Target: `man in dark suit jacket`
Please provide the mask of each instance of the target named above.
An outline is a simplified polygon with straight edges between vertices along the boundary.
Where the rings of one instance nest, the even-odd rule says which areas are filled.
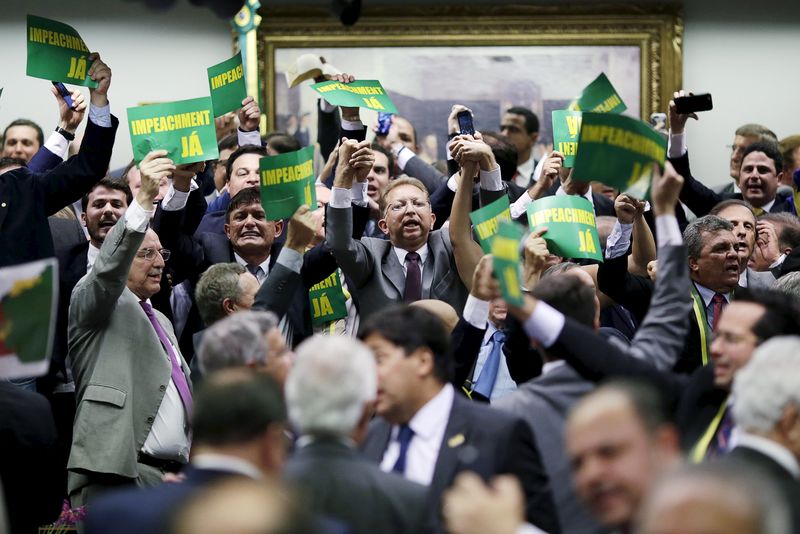
[[[98,54],[92,54],[94,61],[90,70],[92,79],[98,82],[98,88],[90,88],[91,102],[90,115],[81,149],[77,155],[44,174],[36,174],[23,167],[0,168],[0,224],[0,266],[11,265],[53,256],[53,244],[46,218],[80,198],[105,174],[109,163],[118,121],[109,111],[107,95],[112,72],[99,58]]]
[[[191,464],[183,471],[185,479],[179,482],[165,483],[146,489],[131,489],[110,493],[96,500],[86,518],[85,525],[87,534],[100,534],[110,532],[122,534],[167,533],[169,516],[184,502],[203,489],[225,478],[240,477],[253,479],[280,474],[286,453],[285,430],[286,415],[280,389],[272,379],[263,374],[243,369],[234,369],[209,376],[195,399],[193,419],[193,455]]]
[[[395,474],[385,473],[372,463],[358,454],[353,441],[363,437],[371,417],[371,406],[376,390],[376,369],[374,357],[362,343],[349,338],[334,336],[316,336],[300,345],[286,384],[286,398],[292,424],[300,435],[297,448],[287,463],[285,477],[299,492],[306,507],[315,512],[341,521],[351,527],[353,534],[424,532],[429,530],[432,517],[427,501],[427,488]]]
[[[542,530],[552,533],[560,531],[546,475],[529,426],[520,418],[471,402],[456,395],[449,383],[451,360],[447,333],[442,323],[431,313],[418,307],[396,306],[365,319],[359,335],[374,352],[378,367],[377,418],[371,423],[362,449],[367,457],[380,464],[382,470],[401,473],[408,479],[430,486],[430,498],[437,506],[445,489],[449,487],[459,472],[469,470],[487,479],[497,474],[511,474],[517,477],[524,488],[528,520]]]

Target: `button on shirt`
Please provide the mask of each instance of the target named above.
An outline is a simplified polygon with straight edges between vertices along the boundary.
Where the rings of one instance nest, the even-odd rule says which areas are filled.
[[[431,484],[436,464],[454,400],[454,389],[450,384],[446,384],[441,391],[416,412],[408,424],[414,433],[408,448],[404,478],[427,486]],[[385,472],[391,472],[399,456],[400,446],[398,441],[399,425],[393,425],[390,440],[379,467]]]

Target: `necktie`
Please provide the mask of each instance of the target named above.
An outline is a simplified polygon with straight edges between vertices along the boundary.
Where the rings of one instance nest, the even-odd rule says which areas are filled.
[[[249,272],[254,276],[255,276],[257,280],[259,279],[259,275],[262,271],[260,265],[257,265],[247,264],[246,267]]]
[[[720,317],[722,312],[723,307],[726,301],[723,295],[719,293],[715,293],[713,297],[709,306],[709,315],[708,320],[712,330],[715,330]]]
[[[406,458],[410,442],[413,437],[414,433],[408,424],[400,425],[397,439],[400,445],[400,449],[398,457],[392,469],[393,472],[401,474],[405,474],[406,464]]]
[[[480,374],[475,384],[474,391],[489,399],[495,384],[502,355],[502,346],[506,339],[505,333],[499,330],[494,332],[491,338],[492,347],[490,353],[483,366]]]
[[[181,400],[188,415],[191,415],[192,409],[192,396],[185,376],[181,368],[178,358],[166,333],[154,313],[150,304],[145,301],[140,301],[141,306],[150,321],[156,332],[158,337],[169,356],[171,363],[171,377],[177,388]]]
[[[711,445],[708,450],[707,457],[714,457],[722,455],[728,452],[730,448],[730,440],[733,428],[735,427],[730,408],[727,408],[723,417],[718,427]]]
[[[763,215],[766,213],[764,209],[759,207],[754,207],[753,210],[756,216],[759,217],[762,215]]]
[[[421,281],[420,257],[418,253],[414,252],[408,252],[405,259],[406,267],[406,280],[403,299],[405,303],[410,303],[421,299],[421,292],[422,288]]]

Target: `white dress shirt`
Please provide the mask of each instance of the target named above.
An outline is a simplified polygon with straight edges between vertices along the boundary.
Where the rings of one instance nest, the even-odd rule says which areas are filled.
[[[792,474],[795,479],[800,479],[800,465],[796,457],[788,449],[774,441],[763,437],[740,430],[738,434],[737,446],[741,446],[755,450],[769,457],[779,464]]]
[[[203,453],[194,455],[190,464],[199,469],[218,470],[234,473],[245,476],[252,479],[258,480],[263,478],[261,470],[251,463],[243,459],[233,456],[223,454],[209,453]]]

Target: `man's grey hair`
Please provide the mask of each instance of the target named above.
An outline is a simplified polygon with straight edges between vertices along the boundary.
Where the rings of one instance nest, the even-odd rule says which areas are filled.
[[[800,271],[794,271],[796,272],[791,272],[778,278],[773,285],[773,289],[791,296],[800,303]]]
[[[800,336],[779,336],[770,339],[760,345],[754,352],[750,362],[738,371],[734,379],[732,394],[734,399],[733,414],[738,426],[747,431],[764,434],[772,431],[781,419],[785,407],[793,403],[800,410]]]
[[[278,318],[274,313],[265,311],[241,311],[219,321],[204,331],[202,342],[197,356],[199,369],[201,373],[205,374],[222,369],[254,365],[264,365],[269,357],[265,334],[271,329],[278,326]]]
[[[241,298],[242,290],[240,283],[240,275],[246,272],[246,268],[236,263],[219,263],[211,266],[203,273],[198,282],[195,292],[195,298],[200,316],[206,326],[210,326],[227,315],[223,307],[223,301],[228,298],[236,302]]]
[[[683,235],[687,250],[687,256],[690,258],[699,258],[704,245],[703,233],[715,233],[724,230],[732,231],[734,227],[731,222],[714,215],[706,215],[695,220],[688,224]]]
[[[349,337],[315,335],[298,346],[294,363],[286,381],[285,392],[289,418],[295,429],[302,434],[346,436],[350,435],[356,427],[364,412],[365,404],[375,399],[377,388],[377,370],[372,352],[360,341]]]

